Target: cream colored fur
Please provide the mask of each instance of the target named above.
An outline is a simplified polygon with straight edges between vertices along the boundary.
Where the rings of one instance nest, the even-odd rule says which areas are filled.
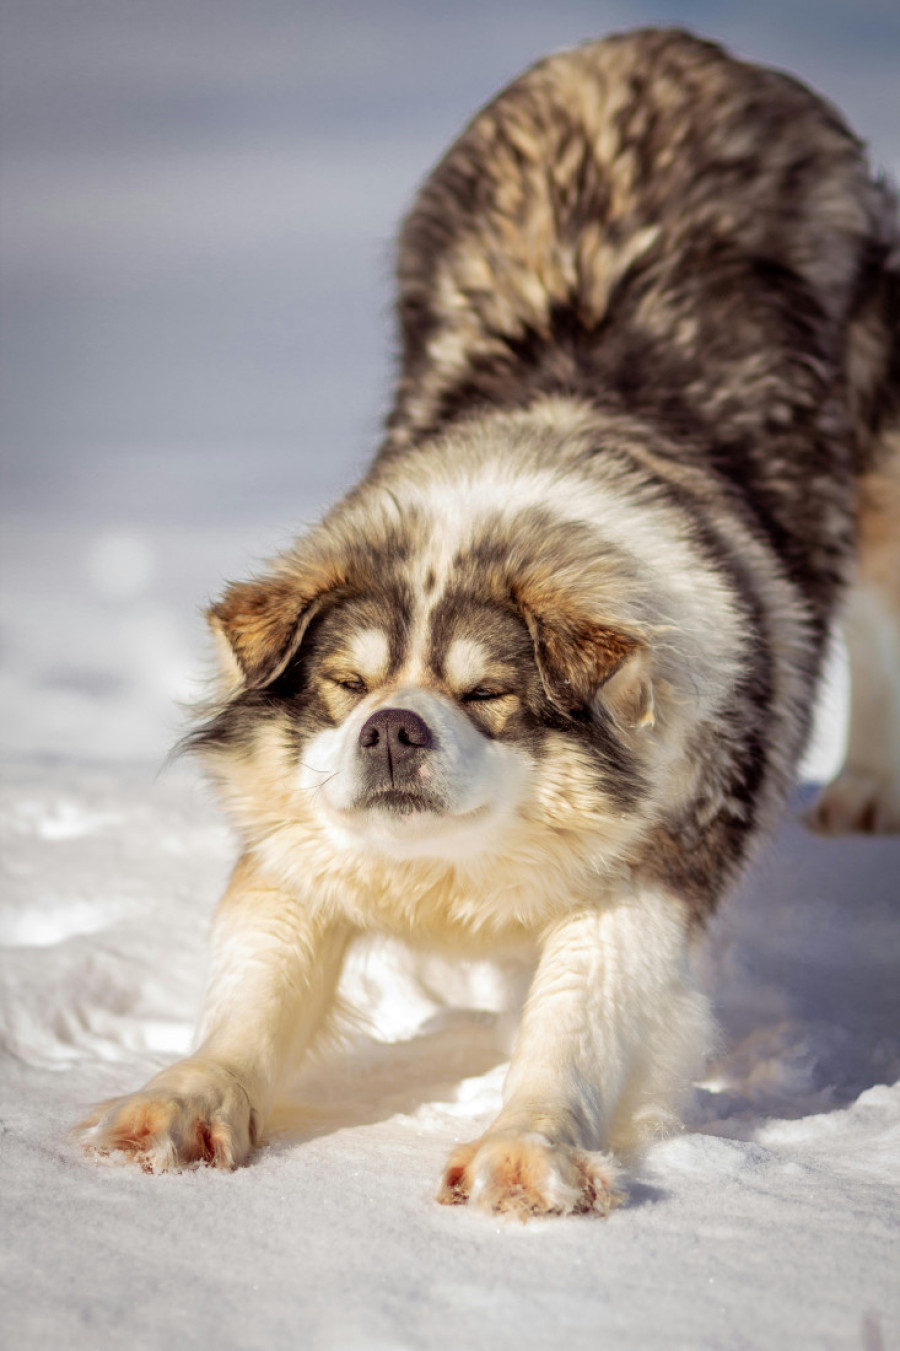
[[[672,1125],[676,1092],[696,1070],[709,1043],[709,1019],[704,1001],[691,988],[687,970],[687,920],[679,904],[625,879],[608,879],[601,899],[555,914],[536,937],[540,960],[505,1087],[503,1112],[458,1172],[458,1155],[451,1161],[439,1198],[452,1204],[465,1196],[484,1208],[528,1214],[610,1209],[620,1198],[617,1167],[606,1151],[612,1148],[627,1157]],[[196,1054],[157,1076],[143,1091],[105,1105],[85,1124],[83,1140],[91,1149],[134,1156],[147,1170],[160,1171],[206,1162],[230,1168],[243,1162],[263,1131],[274,1103],[328,1016],[351,926],[332,906],[305,904],[302,898],[267,885],[246,859],[238,867],[216,920],[212,974]],[[469,925],[448,925],[442,936],[434,906],[430,913],[431,937],[471,953],[497,950],[496,942],[478,943]],[[520,927],[512,915],[503,927],[509,940]],[[402,932],[406,917],[398,906],[395,927]]]
[[[357,932],[384,931],[451,953],[490,957],[530,944],[540,959],[497,1124],[449,1165],[440,1198],[525,1214],[609,1209],[619,1196],[610,1150],[630,1156],[676,1120],[677,1095],[702,1060],[710,1038],[706,1004],[692,989],[687,967],[688,909],[636,872],[629,859],[654,822],[695,789],[688,737],[727,698],[746,638],[730,595],[713,573],[697,568],[694,546],[663,501],[634,500],[627,488],[563,478],[540,467],[544,435],[578,453],[591,428],[579,406],[548,399],[533,416],[499,415],[458,432],[427,477],[387,473],[346,528],[358,532],[399,511],[418,521],[422,543],[409,564],[411,586],[433,568],[437,585],[421,603],[400,675],[378,684],[386,646],[377,632],[362,634],[353,655],[375,686],[340,725],[305,743],[298,767],[278,720],[264,724],[241,755],[209,753],[209,765],[246,848],[215,923],[213,968],[197,1053],[138,1093],[108,1105],[88,1123],[83,1140],[94,1150],[133,1157],[152,1170],[207,1161],[230,1167],[243,1161],[308,1048],[329,1017],[346,945]],[[600,560],[556,580],[564,592],[603,595],[611,621],[648,637],[647,646],[600,693],[641,765],[647,789],[627,813],[605,796],[577,744],[550,733],[541,757],[483,737],[450,698],[430,687],[423,653],[429,615],[454,577],[454,559],[483,515],[511,516],[532,504],[566,522],[575,500],[582,520],[635,562],[640,585]],[[357,735],[372,710],[400,705],[423,714],[439,735],[435,766],[450,810],[393,819],[354,809]],[[802,645],[804,620],[773,571],[770,581],[772,623],[783,651]],[[477,643],[454,651],[455,676],[478,683]],[[239,677],[233,657],[223,652],[223,680],[229,693]],[[749,535],[736,541],[751,559],[757,546]],[[506,466],[513,445],[519,470],[512,478]],[[784,686],[779,703],[789,712],[792,691]],[[601,587],[591,569],[606,568]]]
[[[710,1023],[705,1001],[692,990],[686,972],[686,920],[678,903],[632,883],[610,887],[608,902],[565,915],[545,932],[539,963],[505,1084],[503,1111],[479,1142],[452,1159],[439,1198],[449,1203],[465,1198],[489,1209],[558,1213],[584,1209],[608,1210],[616,1201],[617,1168],[606,1152],[613,1147],[620,1156],[634,1156],[648,1141],[671,1127],[677,1089],[689,1081],[710,1041]]]

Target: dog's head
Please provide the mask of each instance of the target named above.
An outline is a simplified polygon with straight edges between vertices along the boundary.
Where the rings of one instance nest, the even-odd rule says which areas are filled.
[[[374,492],[300,542],[265,578],[232,586],[208,615],[221,647],[226,699],[194,740],[221,779],[238,774],[242,806],[268,830],[273,817],[311,819],[338,848],[382,858],[438,858],[459,862],[504,851],[514,830],[544,826],[561,836],[604,824],[614,836],[642,793],[641,757],[634,748],[655,722],[651,659],[645,636],[616,617],[631,583],[620,557],[600,547],[594,533],[532,505],[522,510],[450,510],[456,519]]]

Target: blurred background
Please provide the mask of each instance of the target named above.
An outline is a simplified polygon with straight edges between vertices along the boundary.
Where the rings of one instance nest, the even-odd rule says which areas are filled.
[[[405,0],[4,0],[2,26],[2,178],[0,182],[2,519],[0,538],[0,740],[7,755],[31,758],[160,761],[183,725],[177,703],[196,694],[207,650],[200,610],[227,577],[243,575],[315,516],[354,479],[377,444],[392,375],[391,274],[393,233],[421,178],[474,110],[523,68],[550,50],[620,28],[657,23],[687,25],[745,56],[792,70],[835,102],[869,144],[874,164],[900,173],[900,9],[895,0],[787,0],[746,6],[574,0],[459,0],[441,5]],[[824,711],[813,775],[825,772],[840,743],[841,679]]]

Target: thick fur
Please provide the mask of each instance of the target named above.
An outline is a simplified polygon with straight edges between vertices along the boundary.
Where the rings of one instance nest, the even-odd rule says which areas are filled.
[[[869,175],[860,145],[832,109],[790,77],[744,64],[683,33],[646,31],[590,44],[539,63],[476,117],[427,181],[401,233],[398,272],[403,367],[385,442],[366,479],[262,578],[233,586],[209,614],[222,654],[221,692],[194,738],[244,844],[216,923],[213,972],[196,1054],[137,1094],[101,1108],[83,1130],[89,1148],[132,1156],[151,1169],[241,1162],[263,1130],[274,1099],[329,1016],[344,953],[355,933],[376,928],[461,953],[533,952],[537,966],[497,1123],[451,1158],[438,1199],[523,1215],[608,1210],[620,1196],[610,1150],[629,1155],[673,1123],[678,1096],[709,1045],[710,1017],[687,972],[689,945],[783,804],[806,741],[828,627],[846,593],[855,690],[849,764],[814,812],[820,829],[900,828],[900,259],[891,197]]]

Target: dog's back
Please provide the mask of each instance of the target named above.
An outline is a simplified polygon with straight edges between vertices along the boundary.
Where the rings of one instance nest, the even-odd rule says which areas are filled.
[[[388,456],[480,408],[530,405],[541,392],[570,395],[650,423],[662,454],[715,469],[778,555],[823,628],[848,565],[855,530],[853,475],[872,466],[886,426],[900,418],[900,261],[891,200],[870,178],[861,145],[831,107],[789,76],[734,60],[716,46],[680,32],[651,30],[591,43],[542,61],[477,115],[428,180],[403,230],[398,261],[403,368],[383,455]]]

